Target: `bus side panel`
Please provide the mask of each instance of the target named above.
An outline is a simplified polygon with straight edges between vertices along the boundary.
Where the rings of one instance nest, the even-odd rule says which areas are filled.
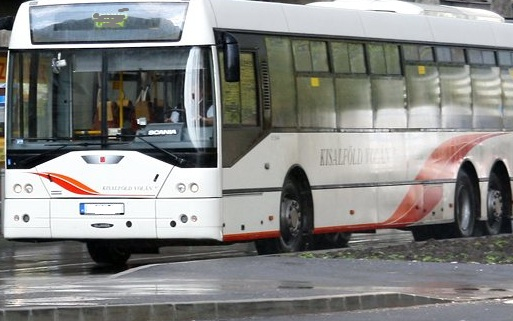
[[[376,204],[377,188],[373,187],[367,187],[363,188],[347,188],[324,190],[314,190],[312,194],[314,202],[314,226],[318,231],[328,228],[342,228],[343,231],[345,226],[364,226],[373,227],[377,222],[378,210],[374,204]]]
[[[266,192],[266,193],[235,195],[226,196],[223,198],[224,222],[224,232],[225,240],[247,240],[266,237],[274,233],[275,235],[279,230],[280,192]]]
[[[259,190],[280,188],[274,184],[276,180],[284,181],[288,170],[296,164],[300,164],[312,189],[315,233],[376,228],[400,228],[415,224],[447,223],[454,220],[454,191],[457,172],[465,158],[475,164],[480,179],[486,179],[494,162],[494,156],[501,153],[493,151],[499,146],[504,146],[507,136],[484,133],[475,134],[462,132],[454,133],[427,133],[308,133],[300,134],[274,133],[264,140],[230,169],[225,169],[225,183],[232,182],[224,189]],[[275,204],[268,204],[268,198],[248,197],[243,201],[227,201],[225,208],[226,215],[232,219],[233,212],[247,212],[256,217],[265,217],[266,212],[253,209],[262,206],[276,209],[276,215],[279,216],[279,196],[274,200]],[[246,230],[266,231],[256,218],[248,230],[248,220],[244,221],[235,219],[234,226],[227,225],[225,233],[243,232],[240,226],[244,225]],[[482,213],[485,213],[485,204],[487,183],[482,183],[481,187]],[[283,160],[276,158],[277,153],[271,151],[285,151]],[[269,170],[265,171],[261,165],[267,163]],[[280,230],[278,224],[274,231]],[[269,182],[264,182],[268,176]]]
[[[279,236],[279,219],[281,191],[287,171],[295,164],[299,164],[297,151],[298,141],[298,135],[294,133],[284,134],[272,133],[261,141],[231,167],[223,169],[223,200],[224,234],[225,241],[238,240],[246,240]]]

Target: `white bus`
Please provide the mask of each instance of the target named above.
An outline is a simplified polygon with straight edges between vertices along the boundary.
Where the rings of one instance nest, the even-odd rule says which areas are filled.
[[[86,242],[93,261],[121,265],[134,253],[156,251],[159,247],[176,244],[218,244],[255,241],[259,253],[297,251],[347,243],[349,233],[394,228],[411,230],[416,239],[511,232],[511,180],[513,152],[513,26],[492,14],[421,5],[415,10],[405,10],[403,6],[371,8],[344,8],[342,0],[327,4],[297,5],[235,0],[42,0],[23,3],[16,17],[9,47],[5,136],[6,146],[2,228],[5,239],[24,241],[70,240]]]

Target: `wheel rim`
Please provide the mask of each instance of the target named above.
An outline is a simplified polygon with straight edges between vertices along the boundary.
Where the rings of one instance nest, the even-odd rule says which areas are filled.
[[[302,215],[300,205],[297,200],[285,197],[283,201],[282,208],[282,237],[284,242],[287,246],[291,246],[300,239],[301,235],[302,225]]]
[[[488,196],[487,205],[488,203],[487,217],[488,231],[494,233],[498,233],[500,229],[502,223],[503,211],[503,199],[502,194],[499,190],[491,189],[488,192]]]

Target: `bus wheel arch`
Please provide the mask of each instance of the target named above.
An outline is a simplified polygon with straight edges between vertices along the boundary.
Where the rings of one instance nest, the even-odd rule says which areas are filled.
[[[480,199],[479,186],[476,172],[473,166],[470,162],[466,162],[461,166],[457,175],[454,198],[454,216],[456,237],[467,237],[479,235],[479,226],[477,223],[480,216]]]
[[[503,162],[497,162],[493,167],[489,175],[488,185],[486,199],[486,213],[482,213],[486,216],[484,222],[484,231],[490,235],[495,235],[504,232],[511,232],[511,225],[507,224],[511,218],[511,213],[512,209],[511,204],[511,186],[509,182],[509,174]]]

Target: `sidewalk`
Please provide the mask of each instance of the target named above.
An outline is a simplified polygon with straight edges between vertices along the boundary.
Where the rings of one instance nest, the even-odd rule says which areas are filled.
[[[39,278],[2,284],[0,288],[0,320],[82,320],[193,320],[302,313],[315,313],[414,305],[508,297],[513,295],[512,265],[454,264],[384,261],[323,259],[311,259],[283,256],[256,256],[228,259],[151,265],[131,270],[109,277],[98,276]]]

